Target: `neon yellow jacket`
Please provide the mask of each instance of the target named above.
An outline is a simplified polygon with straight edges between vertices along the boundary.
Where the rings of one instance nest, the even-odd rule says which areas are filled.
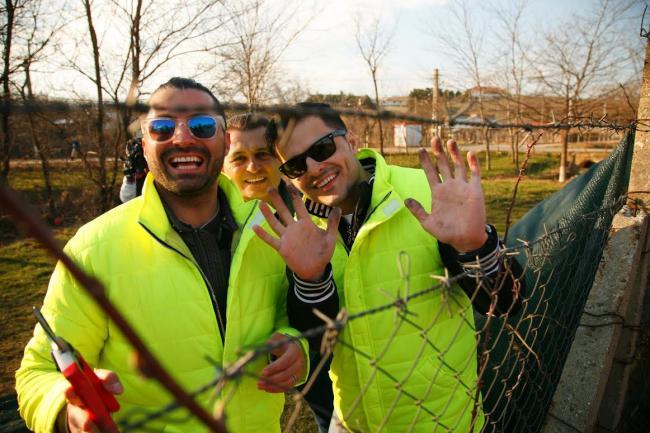
[[[397,317],[396,308],[350,320],[340,334],[340,341],[335,347],[330,373],[334,385],[335,411],[349,430],[367,433],[381,430],[387,432],[470,432],[472,423],[476,432],[483,426],[483,414],[479,403],[475,408],[477,376],[477,353],[471,302],[459,287],[453,287],[446,292],[442,288],[411,300],[404,321]],[[389,303],[407,292],[412,294],[438,284],[431,276],[445,274],[436,239],[426,232],[404,204],[406,198],[415,198],[428,210],[431,206],[430,189],[423,171],[388,165],[381,156],[371,150],[363,150],[357,154],[357,159],[374,158],[376,162],[375,178],[367,218],[348,253],[340,237],[333,261],[333,268],[341,303],[350,315]],[[401,260],[410,276],[408,288],[400,274],[398,259],[401,251],[407,254]]]
[[[234,237],[227,305],[227,328],[223,344],[206,284],[188,248],[170,225],[150,175],[146,180],[143,195],[108,212],[82,227],[64,249],[82,267],[105,284],[108,296],[169,372],[188,391],[196,390],[216,377],[216,370],[210,360],[225,365],[233,363],[249,346],[263,344],[274,331],[296,336],[297,331],[287,327],[286,296],[287,286],[284,263],[280,256],[256,236],[249,226],[265,221],[255,201],[244,203],[233,184],[221,175],[219,193],[225,193],[239,228]],[[157,382],[142,378],[134,369],[130,360],[132,347],[59,262],[51,279],[42,310],[55,332],[70,342],[86,359],[91,366],[116,371],[126,390],[118,399],[122,409],[113,417],[118,421],[134,409],[153,411],[171,402],[170,396]],[[39,326],[27,346],[22,363],[16,375],[20,411],[28,426],[37,433],[52,431],[57,414],[65,404],[63,393],[69,384],[56,369],[50,357],[50,344]],[[226,411],[228,432],[279,432],[284,394],[271,394],[257,390],[255,377],[246,375],[237,381],[228,383],[220,396]],[[146,425],[153,431],[178,432],[204,432],[206,428],[197,421],[184,419],[185,411],[175,411],[171,417],[181,422],[165,419]],[[246,372],[257,377],[268,360],[263,355],[246,368]],[[211,414],[215,406],[208,403],[212,393],[208,390],[197,399]],[[307,353],[306,341],[301,340],[303,350]]]

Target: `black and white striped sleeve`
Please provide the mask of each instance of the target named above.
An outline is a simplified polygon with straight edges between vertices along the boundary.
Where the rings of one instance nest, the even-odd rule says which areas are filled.
[[[323,278],[318,281],[305,281],[296,276],[291,270],[287,268],[287,275],[289,286],[287,297],[287,310],[290,326],[302,332],[324,325],[323,321],[312,312],[314,308],[331,318],[335,318],[339,310],[339,299],[333,275],[331,264],[328,264]],[[308,339],[311,350],[318,350],[320,346],[321,335]]]
[[[320,281],[310,282],[302,279],[292,272],[294,281],[293,288],[295,296],[302,302],[306,304],[318,304],[325,301],[333,295],[336,289],[335,287],[331,265],[328,264],[325,275]]]
[[[451,275],[464,275],[457,282],[473,302],[474,309],[482,314],[486,314],[492,307],[493,298],[497,300],[492,311],[497,315],[504,314],[516,314],[521,308],[521,304],[525,289],[522,269],[515,257],[504,257],[496,229],[492,225],[487,225],[486,230],[488,238],[484,245],[475,251],[467,252],[460,252],[447,244],[439,242],[439,251],[444,265],[449,271]]]
[[[473,278],[480,277],[480,278],[492,276],[500,270],[500,259],[499,255],[500,247],[499,239],[493,226],[486,225],[486,231],[488,235],[488,239],[482,247],[477,250],[470,252],[455,252],[455,258],[463,270],[468,276]]]

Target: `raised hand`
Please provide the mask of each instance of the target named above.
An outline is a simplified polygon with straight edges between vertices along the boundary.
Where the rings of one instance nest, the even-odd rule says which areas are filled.
[[[274,349],[271,353],[277,358],[263,369],[258,385],[258,389],[273,393],[283,392],[287,391],[295,386],[300,378],[304,377],[306,368],[306,362],[305,355],[300,345],[294,341],[289,341]],[[266,343],[275,343],[283,340],[287,340],[287,336],[279,333],[274,333]]]
[[[293,218],[292,214],[282,200],[276,189],[269,190],[269,196],[280,218],[276,217],[266,203],[260,203],[260,209],[272,229],[279,237],[275,237],[259,226],[253,226],[253,229],[258,236],[277,251],[291,270],[300,278],[307,281],[314,281],[323,277],[327,264],[331,261],[336,243],[338,226],[341,214],[340,208],[334,208],[328,218],[327,230],[323,230],[315,225],[311,219],[302,200],[296,194],[291,194],[293,204],[298,219]]]
[[[454,165],[453,174],[442,147],[440,138],[435,136],[432,142],[432,148],[437,164],[433,164],[425,150],[421,150],[419,154],[421,165],[427,177],[431,190],[432,203],[431,212],[427,213],[418,201],[409,198],[404,202],[418,220],[424,229],[439,240],[450,245],[458,251],[467,252],[480,248],[488,238],[485,229],[486,218],[485,203],[481,184],[478,157],[472,152],[468,152],[467,161],[472,174],[471,178],[467,181],[467,174],[465,165],[461,158],[457,143],[453,140],[449,140],[446,145]]]

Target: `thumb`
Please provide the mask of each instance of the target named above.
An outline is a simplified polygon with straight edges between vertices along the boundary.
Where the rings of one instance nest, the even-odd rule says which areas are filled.
[[[422,223],[427,218],[428,214],[417,200],[411,198],[405,199],[405,204],[412,214]]]
[[[336,237],[340,220],[342,213],[341,208],[335,207],[330,213],[328,217],[328,221],[327,232],[328,236]]]
[[[121,394],[124,390],[122,385],[116,373],[112,371],[103,369],[97,369],[93,371],[102,382],[104,388],[109,392],[113,394]]]

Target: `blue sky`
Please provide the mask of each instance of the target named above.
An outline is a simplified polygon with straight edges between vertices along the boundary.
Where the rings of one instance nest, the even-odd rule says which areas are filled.
[[[351,92],[357,94],[372,94],[372,82],[366,66],[359,54],[354,37],[354,27],[351,17],[359,10],[380,15],[387,28],[397,26],[390,50],[380,74],[380,92],[384,95],[405,95],[414,87],[430,87],[432,68],[439,68],[443,87],[463,88],[464,81],[448,58],[435,48],[435,42],[428,30],[448,21],[448,0],[409,0],[403,1],[359,0],[323,0],[316,3],[320,11],[295,44],[291,46],[284,57],[283,68],[291,75],[299,78],[310,90],[325,93]],[[533,38],[562,19],[578,11],[594,7],[597,0],[530,0],[526,14],[528,34]],[[483,47],[487,58],[497,57],[495,43],[487,40],[489,32],[496,24],[493,15],[483,11],[486,1],[471,0],[472,9],[486,30],[486,42]],[[639,22],[629,30],[638,35],[642,5],[638,9]]]

